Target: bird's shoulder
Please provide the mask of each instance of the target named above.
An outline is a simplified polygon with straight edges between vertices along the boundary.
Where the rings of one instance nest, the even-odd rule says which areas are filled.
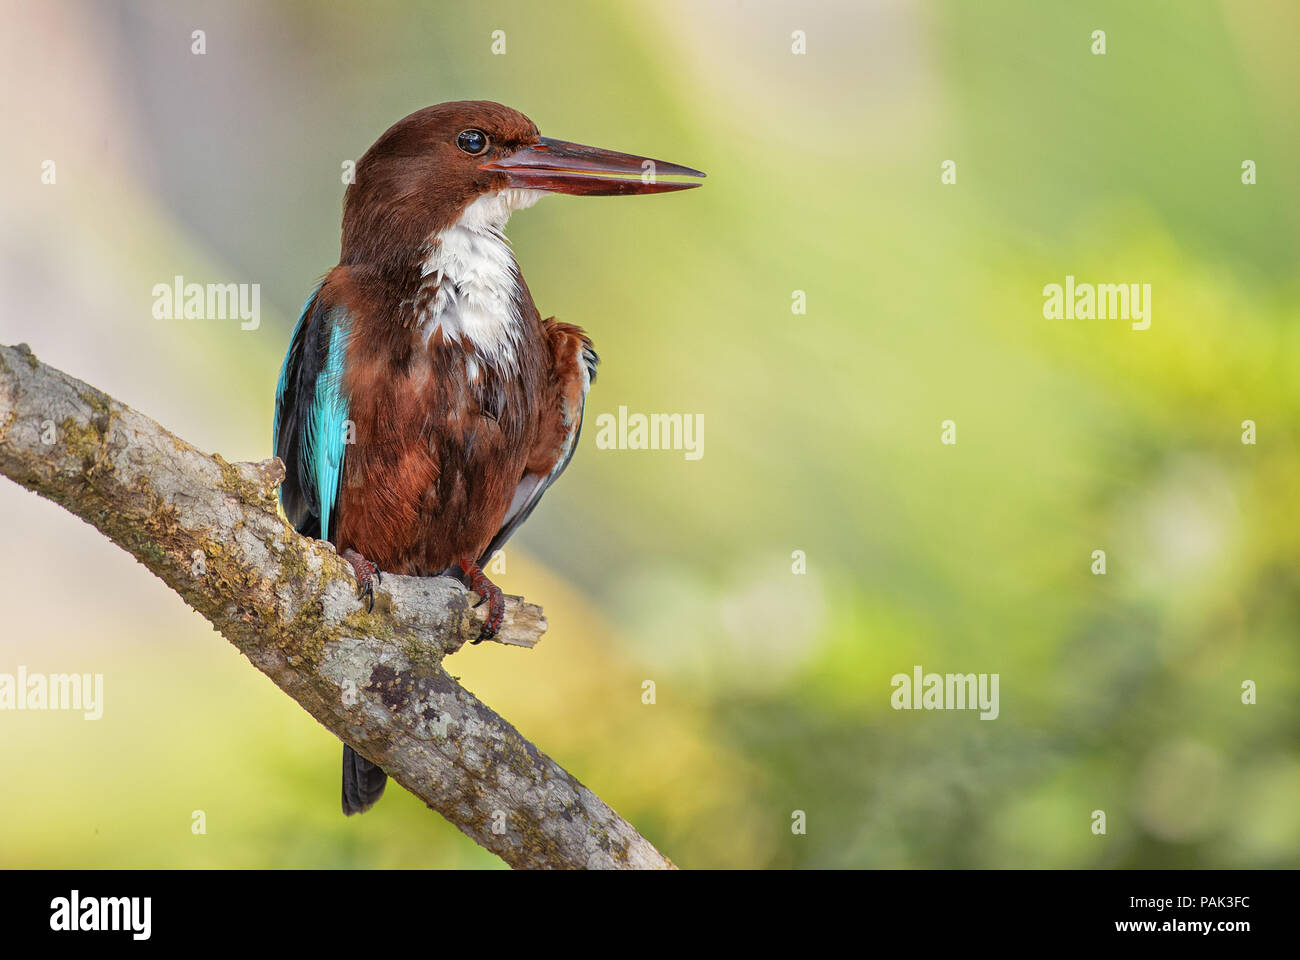
[[[538,435],[529,460],[528,470],[546,477],[558,476],[571,457],[581,424],[587,395],[595,376],[599,358],[587,333],[579,326],[550,317],[542,321],[550,354],[549,406],[539,425]]]
[[[597,367],[600,362],[591,338],[584,329],[577,325],[560,321],[553,317],[549,317],[541,322],[551,351],[552,375],[559,382],[573,380],[580,384],[584,395],[596,377]]]

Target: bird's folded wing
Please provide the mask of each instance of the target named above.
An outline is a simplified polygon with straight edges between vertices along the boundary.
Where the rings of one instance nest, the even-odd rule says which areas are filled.
[[[580,437],[587,393],[595,377],[599,358],[592,347],[591,341],[579,327],[547,319],[546,324],[552,355],[552,379],[555,401],[555,419],[553,431],[543,431],[541,455],[533,459],[517,487],[500,529],[477,562],[485,565],[529,516],[548,488],[563,472],[573,457]]]
[[[286,465],[286,477],[280,489],[281,502],[288,520],[304,535],[332,540],[347,440],[348,402],[341,386],[350,322],[346,309],[331,302],[325,288],[318,286],[306,303],[295,328],[277,387],[273,442],[276,454]]]

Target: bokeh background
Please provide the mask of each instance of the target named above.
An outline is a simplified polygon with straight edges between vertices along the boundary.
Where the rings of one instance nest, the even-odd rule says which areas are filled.
[[[536,652],[476,646],[447,666],[685,867],[1192,867],[1300,865],[1300,565],[1300,300],[1296,269],[1300,243],[1300,6],[1274,2],[955,2],[373,3],[3,2],[0,36],[0,334],[232,460],[268,456],[273,388],[293,320],[316,278],[337,261],[343,170],[393,121],[430,102],[488,97],[522,109],[549,135],[662,157],[708,171],[704,189],[655,199],[549,199],[511,222],[515,251],[542,311],[588,327],[604,360],[587,415],[616,411],[703,413],[705,453],[598,450],[590,428],[571,468],[510,546],[502,587],[545,605],[552,629]],[[0,866],[501,866],[397,786],[364,818],[339,814],[339,744],[135,561],[59,508],[0,480],[0,671],[104,673],[105,716],[0,712]],[[1042,288],[1069,273],[1081,281],[1151,283],[1152,328],[1136,333],[1123,321],[1045,321]],[[890,709],[891,675],[924,670],[1000,674],[1001,717]],[[189,281],[261,284],[262,323],[153,319],[151,288],[179,273]],[[942,161],[957,162],[957,184],[940,184]],[[957,422],[957,445],[939,443],[945,419]],[[1107,575],[1090,573],[1095,549],[1107,550]],[[1258,683],[1258,704],[1240,703],[1244,680]],[[1244,419],[1258,423],[1258,444],[1242,445]],[[206,812],[207,835],[191,834],[192,810]],[[791,833],[792,811],[806,811],[807,835]],[[1096,809],[1107,812],[1107,836],[1089,830]],[[1106,30],[1107,54],[1090,53],[1095,29]],[[1257,185],[1240,182],[1245,159],[1257,163]],[[807,54],[792,54],[792,31],[806,31]],[[191,54],[193,30],[206,31],[206,54]],[[41,184],[43,161],[56,161],[56,184]]]

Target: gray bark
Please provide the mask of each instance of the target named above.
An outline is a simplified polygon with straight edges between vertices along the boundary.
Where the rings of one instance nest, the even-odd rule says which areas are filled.
[[[276,490],[285,473],[279,459],[237,464],[202,452],[146,417],[92,387],[38,361],[26,346],[0,347],[0,473],[79,516],[131,554],[206,618],[258,668],[316,719],[486,849],[519,868],[672,868],[672,864],[613,810],[446,673],[441,661],[478,635],[486,608],[473,609],[473,595],[451,579],[384,576],[371,613],[360,604],[351,567],[326,543],[299,536],[278,511]],[[497,642],[532,647],[547,628],[540,607],[510,596]]]

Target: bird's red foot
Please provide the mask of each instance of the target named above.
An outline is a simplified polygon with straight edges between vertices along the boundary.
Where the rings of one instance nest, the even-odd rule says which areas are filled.
[[[503,624],[505,608],[503,592],[485,576],[481,568],[472,558],[462,558],[458,563],[469,580],[469,588],[479,594],[481,599],[474,606],[476,608],[486,601],[489,605],[487,620],[478,638],[471,642],[475,644],[494,638]]]
[[[358,582],[359,589],[358,598],[367,601],[367,612],[373,611],[374,601],[374,585],[382,583],[382,575],[377,566],[355,550],[348,548],[341,552],[340,556],[351,564]]]

